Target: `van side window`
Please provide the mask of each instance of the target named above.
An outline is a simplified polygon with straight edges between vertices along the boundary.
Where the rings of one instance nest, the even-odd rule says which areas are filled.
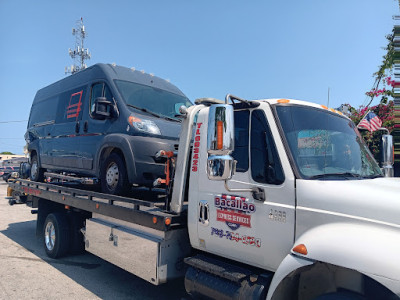
[[[282,184],[284,181],[284,176],[277,150],[269,127],[264,112],[260,110],[254,110],[251,117],[251,171],[252,177],[256,182],[272,184]]]
[[[104,97],[108,100],[112,101],[113,96],[108,86],[104,83],[96,83],[92,85],[90,101],[90,112],[91,116],[92,114],[95,110],[95,102],[96,98],[100,97]]]
[[[55,119],[57,108],[58,100],[58,96],[57,96],[34,102],[32,106],[29,122],[28,127],[31,127],[35,125],[39,125],[42,123],[50,122],[55,121]]]
[[[231,156],[237,161],[236,170],[238,172],[247,172],[249,165],[249,153],[248,155],[249,149],[249,110],[244,110],[240,111],[234,111],[235,137],[235,148]]]
[[[83,102],[85,98],[85,94],[86,88],[85,86],[77,88],[63,93],[59,95],[59,99],[57,111],[56,123],[73,122],[83,119],[82,118]]]

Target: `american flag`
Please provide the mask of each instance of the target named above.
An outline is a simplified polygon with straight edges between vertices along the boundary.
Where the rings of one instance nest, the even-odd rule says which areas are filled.
[[[382,122],[376,114],[372,112],[368,112],[364,117],[359,123],[357,127],[359,128],[363,128],[368,130],[371,132],[373,132],[377,130],[381,127],[382,123]]]

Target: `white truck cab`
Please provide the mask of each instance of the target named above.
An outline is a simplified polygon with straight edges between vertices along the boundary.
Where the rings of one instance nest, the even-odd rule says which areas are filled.
[[[232,104],[213,104],[209,107],[211,100],[202,101],[207,105],[189,108],[188,115],[197,115],[194,131],[189,183],[188,228],[192,248],[275,273],[268,294],[268,299],[311,299],[322,294],[327,297],[356,296],[364,295],[369,299],[385,299],[393,294],[400,295],[400,265],[398,257],[400,250],[400,179],[385,178],[352,121],[340,112],[323,106],[295,100],[278,99],[247,101],[228,95],[226,102],[230,99],[240,101]],[[179,196],[177,192],[172,199],[172,205]],[[188,122],[192,122],[193,118],[187,117]]]

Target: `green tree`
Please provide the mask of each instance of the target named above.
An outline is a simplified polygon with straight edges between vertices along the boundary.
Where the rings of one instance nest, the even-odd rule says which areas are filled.
[[[379,118],[382,122],[381,127],[388,129],[389,133],[393,131],[395,123],[394,116],[394,102],[391,100],[386,104],[381,103],[375,106],[369,107],[361,107],[357,109],[348,105],[349,109],[349,116],[355,124],[358,124],[368,111],[374,112]],[[386,132],[381,131],[370,132],[362,129],[361,134],[364,140],[368,145],[370,150],[376,159],[379,160],[380,152],[380,144],[382,135]]]

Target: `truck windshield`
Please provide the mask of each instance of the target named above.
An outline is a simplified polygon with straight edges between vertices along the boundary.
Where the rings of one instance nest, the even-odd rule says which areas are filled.
[[[355,126],[353,122],[348,119],[337,114],[311,107],[296,105],[276,105],[276,111],[288,145],[295,163],[296,167],[303,179],[323,179],[327,180],[344,179],[357,179],[381,177],[382,173],[378,165],[372,156]]]
[[[177,119],[176,116],[179,115],[179,108],[183,105],[187,107],[192,106],[192,103],[185,97],[160,89],[128,81],[115,80],[116,85],[124,100],[130,107],[138,109],[162,117]]]

